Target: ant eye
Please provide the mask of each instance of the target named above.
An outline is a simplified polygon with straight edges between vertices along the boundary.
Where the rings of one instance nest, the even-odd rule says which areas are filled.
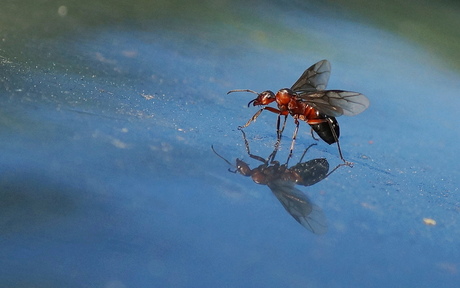
[[[262,94],[264,99],[273,99],[275,98],[275,94],[271,91],[265,91],[260,94]]]

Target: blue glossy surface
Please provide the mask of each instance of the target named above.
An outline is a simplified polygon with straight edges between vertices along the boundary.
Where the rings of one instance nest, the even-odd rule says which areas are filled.
[[[458,142],[459,74],[444,65],[446,60],[426,49],[383,30],[337,17],[332,21],[325,6],[318,11],[281,9],[281,5],[268,7],[250,6],[250,10],[238,15],[245,7],[231,8],[225,21],[203,21],[143,19],[140,23],[121,23],[65,34],[49,39],[36,38],[20,53],[0,50],[2,89],[0,93],[0,256],[0,286],[15,287],[420,287],[456,287],[459,282],[459,197]],[[225,94],[232,89],[274,90],[291,86],[307,67],[321,59],[328,59],[333,66],[328,88],[358,91],[370,98],[371,107],[356,117],[340,117],[342,148],[347,159],[355,163],[354,168],[341,168],[325,180],[311,187],[298,187],[322,208],[328,220],[329,232],[322,236],[312,234],[291,218],[266,186],[257,185],[250,179],[227,171],[228,165],[211,151],[211,145],[230,161],[242,158],[254,167],[260,164],[247,156],[238,126],[244,124],[258,109],[246,107],[253,94]],[[271,152],[275,139],[276,114],[265,112],[246,130],[253,153],[265,157]],[[308,154],[309,159],[326,157],[332,166],[340,163],[335,146],[319,142]],[[294,162],[312,141],[309,127],[302,122]],[[289,119],[278,160],[286,159],[294,124]],[[423,218],[436,219],[436,226],[424,225]],[[29,58],[34,48],[40,51],[34,59]],[[242,22],[228,21],[237,15]]]

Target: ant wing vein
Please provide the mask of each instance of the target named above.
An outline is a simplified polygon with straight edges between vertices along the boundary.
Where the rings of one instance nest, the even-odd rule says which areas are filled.
[[[279,180],[268,183],[268,186],[289,214],[298,222],[307,229],[316,234],[325,234],[327,231],[327,220],[321,208],[315,205],[299,190],[295,188],[293,182]]]
[[[321,60],[307,69],[295,83],[291,88],[291,90],[296,91],[309,91],[309,92],[321,90],[325,90],[329,79],[331,67],[328,60]]]
[[[352,116],[359,114],[369,107],[369,101],[366,96],[357,92],[353,92],[340,90],[329,90],[325,91],[310,92],[302,91],[298,91],[297,93],[300,99],[315,108],[321,113],[335,117],[343,115]]]

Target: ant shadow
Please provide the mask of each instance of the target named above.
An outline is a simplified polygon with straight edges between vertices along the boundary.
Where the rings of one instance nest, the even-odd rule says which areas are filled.
[[[304,193],[295,187],[296,185],[309,186],[313,185],[325,179],[332,173],[340,167],[347,164],[339,164],[329,172],[329,162],[324,158],[317,158],[302,162],[308,150],[313,146],[318,144],[313,144],[306,148],[301,157],[298,163],[290,167],[288,166],[289,156],[284,164],[280,164],[280,162],[275,160],[278,149],[277,144],[271,154],[266,159],[260,156],[252,154],[250,151],[249,143],[243,130],[239,130],[242,132],[247,154],[253,159],[262,162],[258,167],[251,169],[248,163],[237,158],[235,165],[216,152],[213,146],[211,146],[214,153],[228,164],[234,167],[234,169],[229,168],[228,170],[233,173],[238,173],[244,176],[251,177],[255,183],[268,186],[272,192],[280,202],[287,212],[299,223],[307,229],[315,234],[325,234],[327,231],[327,220],[325,215],[321,208],[313,203]]]

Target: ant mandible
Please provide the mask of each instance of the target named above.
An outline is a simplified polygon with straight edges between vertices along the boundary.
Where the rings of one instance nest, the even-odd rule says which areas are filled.
[[[249,92],[259,95],[248,103],[248,108],[251,103],[255,106],[264,106],[276,101],[278,109],[266,106],[261,109],[244,125],[237,128],[241,129],[246,128],[252,122],[265,110],[278,114],[277,125],[277,142],[275,146],[278,147],[286,122],[287,116],[291,115],[294,119],[296,126],[293,134],[288,160],[292,155],[299,126],[299,119],[309,124],[319,137],[329,144],[337,143],[339,155],[346,165],[351,166],[353,163],[346,161],[343,157],[339,142],[340,131],[338,121],[334,118],[342,115],[351,116],[359,114],[369,107],[369,100],[363,95],[357,92],[352,92],[340,90],[325,90],[329,79],[331,67],[328,60],[321,60],[307,69],[295,83],[291,88],[284,88],[275,93],[269,90],[258,93],[252,90],[246,89],[238,89],[227,92],[227,94],[235,92]],[[285,116],[283,126],[280,130],[280,119],[281,115]]]

